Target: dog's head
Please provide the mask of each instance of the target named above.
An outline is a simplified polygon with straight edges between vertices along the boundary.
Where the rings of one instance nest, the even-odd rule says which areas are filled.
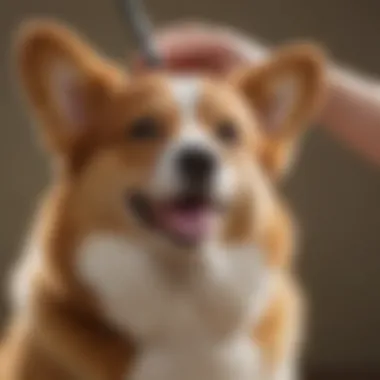
[[[23,87],[40,123],[44,145],[59,164],[59,181],[70,187],[77,219],[86,220],[87,228],[101,228],[112,229],[146,244],[157,246],[161,244],[174,250],[199,248],[202,244],[225,237],[232,223],[245,223],[244,213],[252,214],[257,223],[257,215],[271,197],[273,184],[291,162],[299,136],[312,117],[319,102],[322,89],[323,75],[321,55],[318,49],[305,45],[290,46],[275,53],[268,61],[257,67],[242,68],[225,78],[187,75],[174,76],[169,73],[161,72],[131,75],[99,54],[75,34],[61,26],[49,23],[36,23],[24,29],[17,49]]]

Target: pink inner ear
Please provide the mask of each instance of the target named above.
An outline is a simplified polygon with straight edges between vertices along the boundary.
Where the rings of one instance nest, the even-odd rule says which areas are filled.
[[[71,129],[83,128],[85,126],[87,119],[83,83],[83,79],[78,71],[73,67],[67,64],[61,63],[57,65],[52,74],[52,96],[56,103],[58,110],[66,125]]]
[[[272,94],[268,104],[266,108],[263,113],[264,122],[267,133],[276,133],[280,132],[286,121],[293,109],[295,103],[296,97],[296,91],[295,84],[292,80],[288,80],[277,84],[272,90]]]

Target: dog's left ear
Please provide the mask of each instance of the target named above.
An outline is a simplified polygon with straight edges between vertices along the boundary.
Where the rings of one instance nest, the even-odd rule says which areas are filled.
[[[324,55],[322,51],[313,45],[290,45],[280,50],[259,67],[240,69],[232,75],[232,82],[248,101],[254,112],[259,119],[263,134],[263,142],[259,153],[262,164],[267,170],[272,178],[276,179],[286,171],[293,159],[299,138],[307,125],[312,121],[321,104],[323,97],[325,85],[324,64]]]
[[[114,64],[101,56],[94,47],[75,31],[64,25],[50,20],[32,20],[23,24],[18,32],[15,47],[15,55],[21,85],[29,104],[36,115],[40,126],[40,131],[45,147],[52,152],[65,157],[80,138],[93,136],[97,132],[101,112],[114,88],[114,83],[125,83],[119,78],[124,74],[114,68]]]

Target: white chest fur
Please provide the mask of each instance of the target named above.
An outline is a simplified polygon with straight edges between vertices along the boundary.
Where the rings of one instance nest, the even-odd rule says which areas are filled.
[[[80,278],[94,291],[103,306],[106,317],[122,331],[134,337],[140,344],[142,354],[137,361],[135,371],[127,377],[133,380],[195,380],[251,380],[256,377],[258,359],[254,343],[250,338],[254,322],[263,300],[267,294],[267,276],[259,254],[254,248],[211,249],[196,258],[184,258],[183,265],[175,268],[162,265],[161,258],[129,244],[126,240],[120,237],[107,235],[98,235],[87,238],[78,254],[78,270]]]

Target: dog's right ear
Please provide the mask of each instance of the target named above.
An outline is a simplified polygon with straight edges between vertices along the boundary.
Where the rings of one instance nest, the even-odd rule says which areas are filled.
[[[94,132],[97,127],[99,113],[107,100],[112,83],[114,71],[110,70],[111,65],[104,59],[79,36],[66,27],[50,21],[35,21],[24,24],[17,36],[16,55],[21,84],[42,128],[42,136],[48,149],[60,154],[65,154],[83,135]]]
[[[294,159],[300,139],[307,127],[313,122],[325,99],[326,81],[326,60],[324,51],[313,44],[290,44],[273,53],[267,61],[258,66],[237,69],[231,76],[232,82],[247,101],[259,119],[263,140],[259,155],[262,164],[272,179],[276,180],[281,178],[286,174]]]

